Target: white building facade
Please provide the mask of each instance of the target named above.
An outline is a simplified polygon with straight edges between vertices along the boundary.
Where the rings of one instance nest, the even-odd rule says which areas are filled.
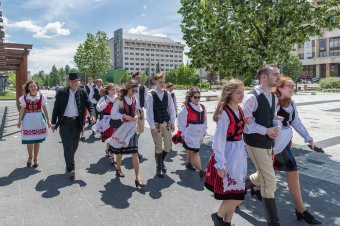
[[[309,38],[311,39],[303,45],[297,46],[297,52],[301,60],[304,67],[304,75],[312,77],[324,77],[331,76],[340,77],[340,29],[329,31],[325,30],[321,36]]]
[[[109,46],[112,63],[114,69],[124,69],[130,72],[144,71],[152,75],[156,72],[158,66],[160,72],[164,73],[176,68],[181,64],[183,64],[183,59],[184,45],[167,37],[163,37],[135,34],[123,33],[123,29],[114,30],[114,37],[110,39],[108,44]]]

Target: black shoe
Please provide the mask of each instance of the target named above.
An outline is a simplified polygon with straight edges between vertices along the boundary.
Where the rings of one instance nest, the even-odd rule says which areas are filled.
[[[122,178],[126,176],[121,172],[123,171],[120,170],[116,170],[116,174],[117,176]]]
[[[143,159],[143,155],[138,153],[139,162],[140,161]]]
[[[136,188],[140,187],[142,187],[140,188],[145,187],[145,185],[140,179],[136,179],[135,182]]]
[[[185,166],[187,169],[194,171],[196,171],[196,170],[192,165],[191,163],[186,163]]]
[[[262,198],[260,190],[255,190],[253,186],[252,188],[249,189],[251,189],[251,193],[250,193],[252,197],[255,196],[256,196],[256,198],[260,201],[262,201]]]
[[[85,137],[81,137],[80,140],[83,142],[85,142]]]
[[[214,223],[214,226],[223,226],[225,222],[224,222],[222,217],[219,217],[217,213],[213,213],[211,216],[212,219]]]
[[[97,134],[93,131],[92,134],[94,136]]]
[[[74,181],[75,179],[75,171],[73,170],[72,169],[69,173],[67,170],[67,175],[69,176],[70,180]]]
[[[31,167],[32,163],[32,158],[29,158],[27,162],[27,167]]]
[[[249,177],[247,177],[245,183],[245,188],[246,192],[248,189],[252,189],[252,188],[256,187],[251,181]]]
[[[264,206],[265,213],[268,225],[269,226],[280,226],[279,219],[278,217],[277,210],[275,202],[275,198],[262,198],[263,202],[262,202]]]
[[[34,169],[35,168],[39,167],[39,165],[36,160],[33,165]]]
[[[202,180],[204,178],[206,174],[204,170],[202,170],[199,172],[199,176]]]
[[[302,213],[299,213],[296,208],[295,211],[295,213],[298,221],[302,221],[302,219],[306,221],[308,224],[312,224],[317,225],[317,224],[321,224],[323,223],[312,215],[306,210]]]
[[[314,145],[314,150],[311,145],[309,145],[307,146],[316,152],[323,153],[324,153],[324,150],[322,148],[315,146]]]

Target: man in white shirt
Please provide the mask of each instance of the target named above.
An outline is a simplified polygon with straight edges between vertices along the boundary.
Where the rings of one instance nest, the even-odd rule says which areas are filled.
[[[141,84],[142,77],[140,73],[139,72],[135,72],[137,73],[132,74],[132,80],[136,82],[138,85],[137,91],[134,95],[134,96],[138,101],[141,107],[140,112],[142,122],[139,122],[143,124],[144,126],[145,118],[144,108],[146,108],[148,95],[148,91],[145,85]],[[140,153],[138,154],[140,161],[141,161],[143,157]],[[141,135],[142,132],[137,136]]]
[[[280,121],[278,125],[274,125],[273,121],[276,116],[279,109],[278,100],[274,93],[271,92],[272,88],[277,86],[280,80],[280,72],[276,65],[264,65],[259,68],[257,74],[260,85],[256,86],[254,90],[250,91],[243,101],[242,106],[245,118],[252,117],[253,119],[251,123],[245,125],[243,137],[246,144],[247,153],[257,169],[256,173],[249,176],[246,181],[246,189],[253,189],[254,186],[261,186],[261,193],[268,225],[272,225],[275,226],[280,225],[275,202],[276,180],[275,173],[273,167],[273,161],[274,153],[273,149],[274,145],[274,139],[277,137],[280,130]]]
[[[85,106],[87,108],[91,115],[90,119],[93,124],[96,121],[94,108],[88,97],[86,92],[84,89],[78,88],[78,82],[79,78],[77,73],[70,73],[69,75],[68,86],[61,89],[57,92],[56,99],[54,106],[51,120],[52,124],[51,129],[52,127],[53,133],[60,125],[60,134],[62,141],[64,152],[64,156],[66,164],[66,172],[72,181],[75,179],[75,161],[74,156],[78,146],[80,138],[80,134],[83,128],[84,124]]]
[[[164,164],[164,160],[167,154],[171,151],[172,147],[172,133],[175,129],[174,125],[176,116],[174,104],[172,100],[171,96],[169,92],[163,89],[165,82],[164,74],[156,74],[154,77],[154,81],[156,89],[151,91],[151,94],[149,94],[147,105],[147,120],[150,126],[151,132],[155,145],[155,156],[157,168],[156,169],[156,176],[163,177],[166,172],[166,168]],[[164,144],[164,150],[163,147],[163,142]]]

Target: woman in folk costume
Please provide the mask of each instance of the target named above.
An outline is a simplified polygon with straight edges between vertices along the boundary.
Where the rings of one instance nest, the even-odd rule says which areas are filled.
[[[133,81],[128,81],[125,87],[120,89],[119,99],[115,101],[115,102],[111,111],[111,118],[115,123],[113,124],[120,124],[114,132],[112,136],[106,141],[110,145],[109,149],[116,155],[116,175],[119,177],[125,177],[121,169],[122,155],[127,154],[132,154],[132,162],[135,172],[136,177],[135,182],[136,187],[144,187],[145,185],[142,181],[140,175],[138,152],[137,119],[138,121],[140,107],[138,101],[134,96],[134,94],[137,90],[138,85]]]
[[[244,125],[244,119],[243,112],[238,103],[241,103],[244,96],[244,86],[241,80],[231,79],[225,83],[222,92],[221,98],[218,104],[215,112],[213,118],[217,125],[213,140],[213,152],[206,169],[205,186],[206,188],[214,193],[215,200],[223,200],[217,213],[212,214],[212,217],[216,225],[231,225],[231,220],[237,206],[244,200],[245,194],[245,179],[247,171],[247,158],[242,137]]]
[[[275,139],[274,153],[275,151],[273,166],[276,171],[285,171],[287,176],[287,182],[289,190],[293,198],[296,207],[295,212],[296,216],[299,221],[304,220],[310,224],[321,224],[321,221],[316,218],[307,211],[302,199],[299,178],[299,173],[295,159],[292,153],[291,148],[293,133],[293,128],[300,136],[304,138],[305,142],[308,143],[310,148],[318,152],[323,152],[322,148],[318,148],[299,117],[295,103],[291,98],[294,94],[295,85],[292,79],[289,77],[282,76],[278,86],[274,88],[273,92],[277,95],[280,108],[277,115],[283,118],[282,125],[283,125],[278,135]],[[261,196],[256,195],[258,199],[261,200]]]
[[[111,137],[114,131],[114,127],[110,127],[109,121],[110,123],[110,119],[111,111],[116,100],[119,87],[116,85],[112,83],[107,83],[101,91],[101,98],[98,102],[96,106],[97,111],[100,112],[100,120],[96,125],[94,128],[97,132],[101,132],[101,136],[102,142],[105,142],[105,140]],[[111,158],[114,163],[114,157],[113,153],[109,153],[109,144],[106,144],[105,151],[108,157],[112,157]]]
[[[33,158],[33,165],[35,168],[39,166],[38,161],[38,157],[40,145],[47,137],[47,128],[52,126],[51,125],[48,118],[47,101],[44,95],[39,91],[39,87],[37,82],[32,80],[27,82],[25,86],[25,94],[19,98],[20,106],[19,120],[17,124],[17,128],[22,128],[22,144],[27,144],[28,156],[27,167],[31,167]]]
[[[205,174],[205,170],[202,170],[201,161],[199,153],[200,146],[206,133],[207,129],[206,111],[204,105],[200,104],[200,91],[196,86],[187,90],[184,106],[182,106],[178,115],[178,126],[179,130],[175,136],[180,136],[183,147],[187,150],[188,160],[187,164],[192,164],[199,172],[200,178],[204,178]]]

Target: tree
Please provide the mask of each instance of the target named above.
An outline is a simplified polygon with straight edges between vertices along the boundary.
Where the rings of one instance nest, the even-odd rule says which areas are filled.
[[[91,33],[87,33],[87,37],[84,43],[81,43],[78,47],[75,55],[74,60],[82,76],[83,77],[87,76],[87,77],[91,76],[95,79],[106,73],[110,69],[111,65],[110,60],[110,52],[108,46],[108,38],[106,33],[102,31],[98,31],[95,35]]]
[[[49,80],[48,84],[49,86],[53,86],[60,85],[60,79],[58,71],[55,65],[53,65],[50,73],[48,76],[48,80]]]
[[[161,69],[160,71],[160,65],[159,60],[156,65],[156,73],[160,73]]]
[[[132,79],[132,74],[128,72],[126,72],[123,76],[121,80],[121,84],[123,84],[127,82]]]
[[[16,84],[16,73],[12,71],[8,73],[8,74],[9,80],[8,78],[10,85],[11,83],[14,87]]]
[[[212,71],[207,74],[207,78],[206,78],[210,85],[211,87],[211,85],[216,83],[218,79],[218,74],[216,72]]]
[[[57,85],[61,85],[66,84],[66,75],[65,71],[63,67],[62,67],[60,68],[59,68],[58,72],[59,84]]]
[[[65,67],[65,73],[68,77],[68,75],[70,72],[70,67],[71,66],[67,65]]]
[[[281,70],[281,73],[292,78],[294,82],[297,82],[299,79],[303,71],[303,67],[301,62],[296,53],[291,53],[288,57],[284,59],[278,64]]]
[[[188,55],[192,60],[193,66],[197,68],[205,68],[210,71],[218,71],[221,77],[237,77],[244,80],[251,81],[251,79],[256,73],[256,69],[264,63],[278,63],[284,59],[288,58],[295,44],[302,44],[312,36],[319,35],[323,28],[332,29],[340,26],[340,15],[339,4],[337,0],[318,1],[318,5],[309,1],[297,1],[293,0],[277,1],[247,0],[203,0],[199,1],[185,0],[181,0],[182,6],[179,11],[183,18],[181,25],[184,39],[190,49]]]
[[[173,69],[166,73],[166,82],[171,82],[175,84],[184,85],[196,85],[198,84],[200,80],[199,76],[191,66],[186,66],[188,65],[181,64],[175,69]]]

